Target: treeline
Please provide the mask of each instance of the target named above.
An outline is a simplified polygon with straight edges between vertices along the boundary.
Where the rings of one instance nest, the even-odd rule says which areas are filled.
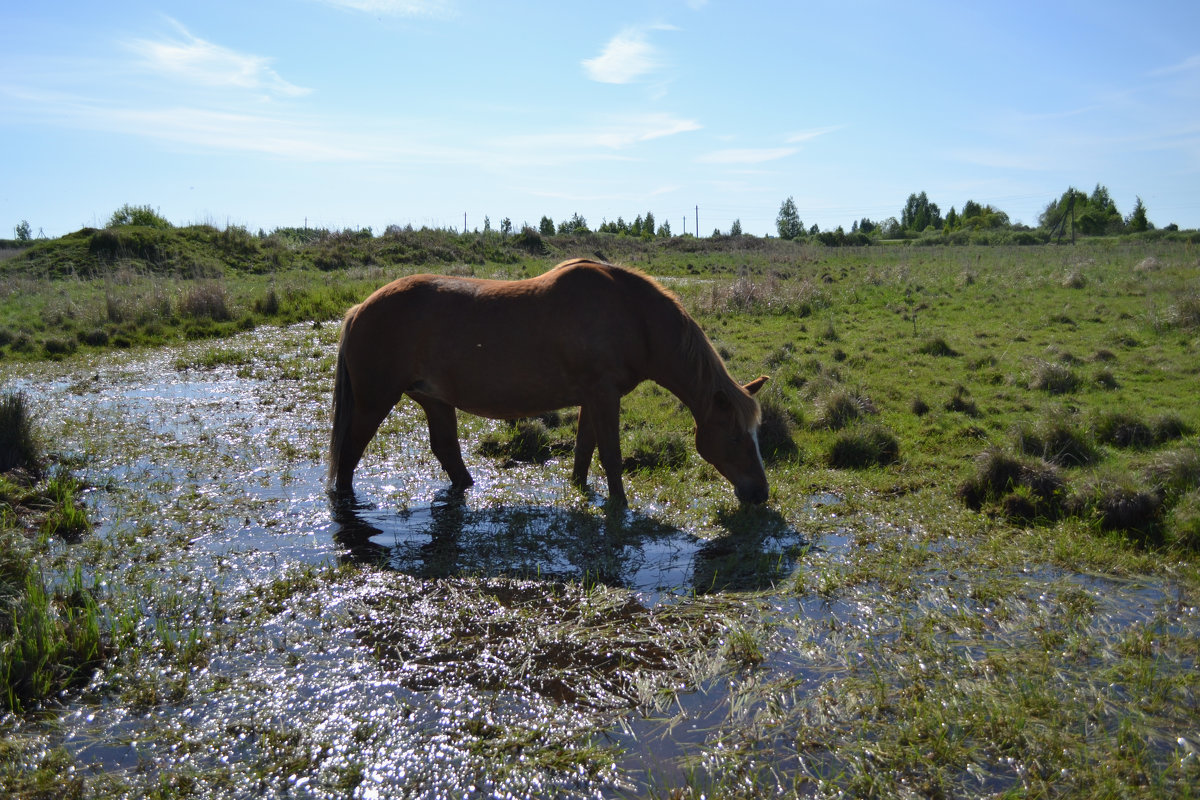
[[[776,219],[776,233],[780,239],[832,246],[865,246],[885,241],[930,245],[943,244],[1007,244],[1028,245],[1081,237],[1133,235],[1200,241],[1200,231],[1181,231],[1174,222],[1159,229],[1149,220],[1146,206],[1139,196],[1129,214],[1121,215],[1106,186],[1098,184],[1090,194],[1071,187],[1047,204],[1039,215],[1037,227],[1012,222],[1007,213],[990,204],[967,199],[960,210],[952,205],[946,213],[923,191],[909,195],[899,215],[876,221],[866,217],[853,221],[848,231],[842,226],[822,231],[817,224],[805,227],[792,196],[783,201]],[[628,221],[621,215],[614,221],[604,220],[593,229],[585,217],[577,212],[557,223],[549,216],[542,216],[536,228],[525,222],[518,228],[506,217],[495,228],[486,216],[482,231],[457,231],[452,228],[435,229],[441,236],[460,236],[480,242],[471,246],[476,249],[495,239],[518,246],[537,256],[547,238],[596,233],[643,240],[679,238],[665,219],[660,224],[651,210]],[[278,227],[269,232],[259,228],[256,238],[299,248],[332,239],[345,240],[379,238],[370,227],[343,230],[303,227]],[[176,228],[152,207],[126,204],[112,213],[105,230],[144,229],[162,231]],[[23,248],[46,238],[40,234],[35,241],[30,223],[24,219],[14,226],[15,239],[0,239],[0,248]],[[713,229],[710,239],[745,237],[740,219],[734,219],[727,230]],[[245,247],[245,239],[255,236],[242,226],[229,226],[222,232],[224,239],[238,239]],[[391,237],[415,233],[412,226],[389,225],[380,236]],[[187,229],[216,231],[212,225],[191,225]],[[684,232],[684,239],[707,238]]]
[[[1037,228],[1012,222],[1008,214],[992,205],[969,199],[960,210],[952,206],[944,216],[938,204],[930,200],[925,191],[910,194],[899,216],[876,221],[865,217],[854,222],[848,233],[841,225],[832,231],[820,231],[816,224],[806,230],[791,196],[782,203],[776,221],[777,235],[788,240],[810,239],[829,245],[865,245],[880,240],[910,240],[926,244],[998,243],[1035,244],[1065,237],[1146,234],[1156,229],[1148,219],[1146,206],[1139,196],[1129,215],[1121,215],[1106,186],[1098,184],[1090,194],[1070,186],[1061,196],[1050,201],[1039,216]],[[1163,233],[1179,232],[1178,226],[1173,223],[1162,229]]]

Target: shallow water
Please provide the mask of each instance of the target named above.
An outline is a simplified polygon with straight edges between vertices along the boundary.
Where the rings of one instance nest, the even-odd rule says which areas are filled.
[[[837,567],[856,547],[854,530],[838,529],[810,542],[795,523],[766,510],[753,534],[698,532],[663,508],[605,512],[600,491],[586,498],[569,485],[565,462],[502,468],[472,451],[490,422],[462,418],[464,449],[477,484],[464,494],[449,493],[415,405],[403,405],[388,419],[357,473],[355,500],[332,502],[324,488],[329,396],[335,329],[299,326],[252,332],[232,340],[36,365],[30,375],[9,364],[0,371],[4,384],[26,392],[49,442],[80,463],[95,529],[79,559],[116,596],[140,596],[146,637],[198,636],[204,655],[181,668],[179,658],[151,654],[142,666],[149,695],[101,676],[52,726],[26,725],[26,733],[73,752],[82,769],[153,783],[156,775],[202,774],[237,795],[339,797],[353,785],[360,797],[621,796],[685,782],[697,758],[752,722],[773,680],[787,685],[777,702],[793,705],[856,663],[847,639],[893,638],[910,611],[945,620],[949,630],[964,612],[964,593],[948,591],[945,573],[913,576],[918,590],[902,611],[888,598],[861,590],[833,600],[771,588],[801,569]],[[694,641],[695,681],[678,665],[656,666],[652,610],[738,596],[753,591],[745,618],[767,630],[764,659],[753,674],[704,669],[725,633],[701,630]],[[1049,570],[1030,579],[1029,608],[1047,601],[1036,588],[1070,582],[1097,603],[1102,624],[1114,631],[1160,618],[1174,602],[1160,581],[1126,582]],[[595,642],[553,638],[558,619],[594,603],[619,661],[646,657],[640,668],[596,666],[609,657]],[[1181,607],[1165,618],[1180,633],[1197,630],[1196,609]],[[1003,625],[987,623],[961,649],[1007,636]],[[840,502],[835,495],[816,495],[804,513],[821,516]],[[613,766],[588,756],[588,747],[624,749]],[[712,612],[713,625],[736,623],[736,602]],[[988,620],[987,609],[968,600],[969,614]],[[318,576],[297,588],[285,583],[296,575]]]
[[[303,776],[254,775],[266,739],[296,730],[304,746],[322,751],[312,771],[328,784],[342,760],[368,764],[360,795],[400,793],[433,797],[492,793],[537,794],[539,784],[585,795],[621,785],[615,774],[576,775],[519,769],[501,780],[487,772],[461,732],[463,724],[486,712],[507,728],[547,730],[569,747],[596,734],[597,719],[531,691],[497,692],[451,681],[420,691],[400,672],[384,670],[364,642],[362,605],[373,597],[404,598],[408,590],[376,572],[320,592],[315,602],[286,608],[244,631],[203,606],[243,597],[304,566],[324,568],[347,562],[386,568],[419,580],[506,575],[554,585],[572,581],[631,590],[647,609],[669,598],[735,589],[758,589],[793,569],[806,544],[797,532],[782,524],[751,542],[713,542],[661,521],[650,511],[604,512],[599,495],[587,499],[566,484],[566,467],[559,463],[501,469],[479,456],[467,455],[478,484],[464,495],[451,494],[427,446],[417,408],[394,411],[358,471],[355,502],[332,502],[324,490],[329,368],[334,346],[331,331],[299,326],[248,334],[233,340],[36,366],[36,375],[7,369],[6,384],[27,394],[45,432],[61,453],[82,461],[95,540],[133,551],[137,576],[101,559],[91,567],[99,580],[117,584],[148,580],[175,587],[170,610],[161,599],[145,599],[146,618],[187,619],[205,636],[222,638],[224,629],[237,629],[237,642],[222,643],[190,674],[176,677],[180,697],[155,697],[148,704],[80,701],[67,714],[55,740],[94,770],[132,774],[152,768],[228,771],[234,784],[259,781],[268,793],[323,793]],[[487,423],[464,421],[464,451]],[[230,356],[213,368],[200,366],[213,351]]]

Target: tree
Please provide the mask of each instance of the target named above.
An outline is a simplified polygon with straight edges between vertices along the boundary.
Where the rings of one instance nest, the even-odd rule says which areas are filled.
[[[539,226],[539,233],[544,236],[554,236],[556,229],[553,220],[547,216],[543,216],[540,221]]]
[[[778,235],[784,240],[792,240],[802,236],[804,231],[803,224],[799,216],[793,197],[789,196],[781,205],[776,222]]]
[[[586,219],[576,211],[570,219],[559,224],[558,231],[559,234],[570,234],[580,232],[590,232]]]
[[[665,221],[657,228],[657,237],[670,238],[672,234],[669,221]]]
[[[742,226],[739,219],[735,219],[731,225],[730,232],[729,236],[739,236],[743,235]]]
[[[643,225],[641,235],[645,238],[653,237],[656,232],[654,214],[648,210],[643,220]]]
[[[1147,231],[1152,227],[1147,218],[1146,208],[1140,196],[1136,197],[1135,207],[1126,220],[1126,229],[1130,232],[1138,233]]]
[[[15,239],[19,242],[27,242],[31,240],[32,236],[30,223],[26,220],[23,220],[14,227]]]
[[[902,228],[907,231],[920,232],[929,228],[940,229],[944,222],[937,204],[929,201],[925,191],[918,194],[910,194],[901,215],[900,223]]]

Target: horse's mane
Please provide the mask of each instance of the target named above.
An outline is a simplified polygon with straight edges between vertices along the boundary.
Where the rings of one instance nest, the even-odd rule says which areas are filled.
[[[728,399],[744,429],[749,430],[758,426],[761,420],[761,410],[758,403],[729,373],[722,359],[705,333],[685,309],[677,295],[664,287],[654,278],[635,268],[601,263],[616,274],[623,274],[643,283],[661,297],[664,309],[669,309],[678,327],[678,350],[676,357],[681,363],[690,365],[687,382],[693,404],[692,411],[699,419],[708,414],[719,393],[723,392]]]

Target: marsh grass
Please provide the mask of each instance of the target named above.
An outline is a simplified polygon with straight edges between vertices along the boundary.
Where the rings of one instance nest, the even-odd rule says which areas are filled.
[[[0,393],[0,474],[15,469],[20,469],[36,474],[40,469],[41,456],[34,430],[34,426],[28,401],[24,393],[5,390]]]
[[[856,426],[839,432],[830,447],[827,457],[827,464],[836,469],[861,469],[874,466],[884,466],[895,463],[900,460],[900,446],[898,438],[889,430],[878,424]]]

